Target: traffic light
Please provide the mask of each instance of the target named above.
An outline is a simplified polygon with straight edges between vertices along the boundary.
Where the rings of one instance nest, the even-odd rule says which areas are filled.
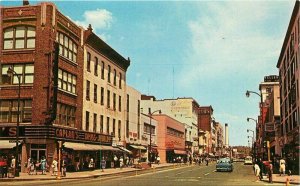
[[[263,143],[263,147],[266,148],[270,148],[270,144],[269,141],[264,141]]]

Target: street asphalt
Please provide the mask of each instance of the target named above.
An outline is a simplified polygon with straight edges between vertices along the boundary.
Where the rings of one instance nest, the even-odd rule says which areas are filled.
[[[19,182],[8,182],[4,185],[15,185],[30,186],[34,185],[61,186],[69,185],[76,186],[146,186],[191,186],[195,185],[220,186],[225,185],[232,186],[239,185],[243,186],[262,185],[285,185],[283,184],[270,184],[265,182],[257,181],[253,173],[252,166],[247,166],[242,163],[234,163],[234,168],[233,172],[215,172],[215,163],[213,163],[208,166],[203,165],[199,166],[195,165],[191,166],[185,166],[177,168],[173,168],[160,170],[153,170],[145,171],[141,174],[133,173],[129,173],[126,175],[115,175],[110,177],[73,180],[55,180],[41,181]]]

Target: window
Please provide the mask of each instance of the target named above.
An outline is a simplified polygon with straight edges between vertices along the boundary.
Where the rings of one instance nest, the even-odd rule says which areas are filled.
[[[93,124],[93,132],[97,132],[97,115],[98,114],[94,113]]]
[[[109,122],[110,118],[108,116],[107,118],[107,124],[106,129],[106,133],[109,134]]]
[[[119,120],[118,123],[118,137],[120,141],[121,138],[121,120]]]
[[[117,94],[113,93],[113,110],[116,110],[116,95]]]
[[[94,103],[97,103],[97,86],[98,85],[94,84]]]
[[[58,103],[57,106],[57,115],[56,119],[54,123],[57,124],[66,126],[75,127],[75,117],[76,107],[67,105],[66,104]]]
[[[90,62],[91,58],[91,55],[88,51],[87,56],[87,71],[90,72],[91,71],[90,68],[90,64],[91,60]]]
[[[111,91],[107,90],[107,108],[110,108],[110,92]]]
[[[112,66],[108,65],[108,81],[110,84],[111,80],[110,79],[111,67]]]
[[[113,119],[113,134],[111,135],[115,136],[116,132],[115,134],[116,130],[115,132],[116,129],[115,124],[115,119]]]
[[[129,120],[126,120],[126,137],[129,138]]]
[[[116,87],[116,80],[117,74],[115,68],[114,70],[114,84]]]
[[[86,83],[86,100],[90,100],[90,81],[87,80]]]
[[[18,100],[7,100],[1,99],[0,102],[0,123],[3,122],[10,123],[17,122],[18,108]],[[20,109],[19,116],[19,121],[23,123],[30,122],[32,121],[32,100],[20,100],[19,111]]]
[[[86,111],[86,123],[85,130],[88,131],[89,131],[89,113],[90,112]]]
[[[121,90],[122,86],[122,75],[123,74],[119,73],[119,87]]]
[[[103,126],[104,122],[103,124],[103,118],[104,118],[102,114],[100,117],[100,133],[103,133]]]
[[[104,81],[104,70],[105,66],[103,61],[101,61],[101,77]]]
[[[121,113],[121,100],[122,102],[121,96],[119,96],[119,110]]]
[[[104,89],[105,88],[101,87],[101,101],[100,99],[101,105],[104,105]]]
[[[75,75],[72,74],[61,69],[59,69],[58,74],[58,88],[62,90],[64,90],[71,93],[76,94],[76,83],[77,79]]]
[[[34,65],[32,64],[14,64],[12,65],[3,65],[2,64],[0,74],[1,72],[0,80],[0,84],[4,85],[7,84],[18,84],[18,75],[20,78],[20,83],[23,84],[33,84],[34,76]],[[7,72],[7,70],[10,68],[8,67],[12,67],[12,69],[18,74],[14,74],[13,77],[10,77]]]
[[[77,45],[74,41],[64,34],[58,32],[57,35],[57,42],[59,42],[59,54],[64,57],[76,63],[77,61]]]
[[[35,27],[27,26],[16,26],[18,27],[13,27],[5,29],[4,32],[4,50],[11,49],[26,49],[35,48],[35,38],[36,34]]]
[[[97,76],[98,76],[98,59],[99,58],[95,57],[94,68],[94,75]]]

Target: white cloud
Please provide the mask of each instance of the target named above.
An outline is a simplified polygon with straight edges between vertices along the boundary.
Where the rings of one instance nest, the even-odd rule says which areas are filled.
[[[224,2],[224,4],[216,3],[208,3],[208,10],[209,14],[203,15],[187,23],[189,29],[191,33],[190,49],[189,47],[185,54],[186,56],[185,67],[182,71],[185,72],[189,71],[189,74],[183,72],[180,85],[190,85],[191,81],[197,79],[201,73],[201,77],[212,78],[217,74],[218,78],[229,76],[236,71],[243,73],[257,72],[257,67],[263,68],[275,68],[281,44],[283,39],[282,36],[275,37],[267,33],[262,25],[266,24],[268,17],[271,13],[270,3],[263,3],[256,1],[254,3],[248,2],[235,2]]]
[[[84,20],[82,21],[74,21],[79,25],[80,25],[86,29],[87,28],[89,24],[91,24],[94,32],[98,34],[101,38],[105,40],[109,39],[110,35],[108,34],[103,33],[100,31],[106,30],[110,28],[114,20],[112,13],[105,9],[97,9],[95,10],[88,10],[84,12],[83,16]]]

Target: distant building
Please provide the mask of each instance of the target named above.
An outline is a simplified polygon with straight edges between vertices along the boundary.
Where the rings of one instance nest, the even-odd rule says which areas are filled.
[[[180,122],[185,124],[185,146],[187,153],[192,154],[194,153],[199,154],[198,141],[198,125],[197,127],[198,119],[198,112],[199,104],[192,98],[182,98],[172,99],[156,100],[154,96],[150,96],[142,95],[141,108],[142,106],[143,112],[147,115],[149,108],[153,111],[157,110],[161,110],[162,114],[165,114]]]
[[[201,106],[200,108],[199,106],[198,117],[198,126],[199,130],[202,130],[209,133],[208,137],[208,143],[205,150],[205,153],[209,153],[214,154],[216,151],[216,138],[217,140],[215,125],[215,121],[213,115],[213,110],[212,106]]]

